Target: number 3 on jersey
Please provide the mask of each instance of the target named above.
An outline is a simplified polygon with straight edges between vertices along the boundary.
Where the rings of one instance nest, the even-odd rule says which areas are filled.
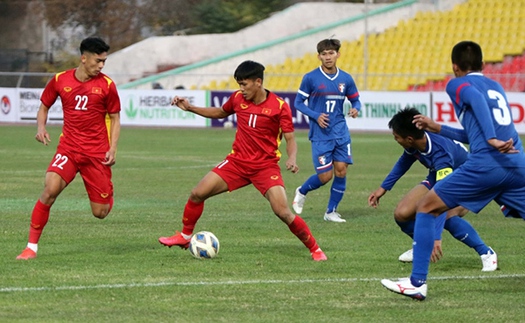
[[[87,109],[88,97],[84,95],[76,95],[75,98],[76,103],[75,110],[79,110],[86,111]]]
[[[487,93],[490,99],[495,99],[498,104],[498,108],[493,108],[493,112],[494,118],[498,124],[503,125],[511,125],[512,120],[509,107],[507,105],[505,98],[502,94],[498,92],[490,89]]]

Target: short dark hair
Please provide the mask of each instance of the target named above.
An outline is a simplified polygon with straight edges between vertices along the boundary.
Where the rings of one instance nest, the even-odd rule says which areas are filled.
[[[397,134],[403,138],[410,136],[416,139],[421,139],[424,135],[424,131],[417,128],[413,122],[414,116],[421,114],[416,108],[410,108],[408,107],[401,110],[394,115],[388,124],[389,128],[393,130]]]
[[[236,69],[233,75],[236,81],[241,81],[249,79],[251,80],[255,80],[259,78],[263,81],[265,67],[261,64],[254,61],[248,60],[241,63]]]
[[[325,39],[320,41],[317,45],[317,52],[320,53],[324,51],[325,50],[334,50],[338,53],[341,46],[341,42],[337,39],[333,39],[329,38],[331,39]]]
[[[97,37],[88,37],[83,40],[80,45],[80,53],[83,54],[86,52],[97,54],[101,54],[105,52],[109,52],[110,46],[104,42],[101,38]]]
[[[452,63],[457,65],[461,71],[481,71],[483,66],[483,60],[482,51],[480,45],[472,41],[462,41],[453,46],[451,57]]]

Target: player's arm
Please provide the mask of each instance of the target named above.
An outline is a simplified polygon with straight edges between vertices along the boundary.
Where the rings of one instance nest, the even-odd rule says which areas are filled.
[[[412,165],[416,160],[413,156],[408,154],[409,153],[404,152],[400,157],[390,172],[386,177],[382,183],[380,187],[370,194],[368,201],[369,206],[376,208],[379,204],[379,200],[387,191],[391,190],[397,181],[410,169]]]
[[[191,105],[187,99],[181,97],[175,96],[170,104],[177,106],[184,111],[188,111],[207,118],[217,119],[224,118],[231,115],[225,111],[220,107],[198,107]]]
[[[296,161],[297,153],[297,144],[295,138],[294,132],[288,132],[283,134],[284,137],[286,142],[286,150],[288,158],[286,162],[286,169],[291,171],[293,173],[297,173],[299,170],[299,168]]]
[[[110,148],[106,155],[105,160],[103,163],[104,165],[111,166],[115,164],[116,160],[116,155],[121,126],[120,121],[120,113],[118,112],[109,114],[110,124]]]
[[[419,129],[439,134],[445,137],[464,143],[469,143],[468,137],[466,131],[463,129],[455,128],[445,125],[440,124],[436,122],[427,116],[421,114],[414,116],[413,122],[416,126]]]
[[[348,113],[349,116],[353,118],[357,117],[361,109],[361,103],[359,99],[360,96],[354,81],[353,82],[353,78],[352,81],[348,87],[349,91],[351,92],[347,94],[347,98],[351,104],[351,107]]]
[[[47,131],[46,127],[48,116],[49,107],[48,107],[42,103],[41,104],[37,113],[37,133],[35,137],[36,140],[46,145],[51,141],[50,136]]]

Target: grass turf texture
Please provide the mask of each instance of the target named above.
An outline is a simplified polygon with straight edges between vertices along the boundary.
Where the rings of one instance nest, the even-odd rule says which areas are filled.
[[[190,191],[205,174],[229,152],[235,129],[123,128],[114,172],[115,204],[113,211],[104,221],[91,216],[88,201],[80,176],[65,190],[52,208],[49,222],[40,241],[38,258],[30,261],[14,260],[26,245],[31,210],[43,187],[45,170],[55,150],[61,128],[49,127],[53,142],[48,148],[34,141],[35,127],[1,125],[2,143],[0,147],[0,316],[0,322],[348,322],[432,322],[455,321],[514,322],[523,320],[525,313],[521,298],[525,290],[525,249],[523,243],[524,221],[504,218],[494,203],[477,215],[468,213],[467,218],[499,256],[500,270],[490,273],[481,273],[481,261],[475,252],[444,233],[444,259],[430,267],[428,300],[418,302],[389,292],[380,285],[379,279],[409,276],[411,265],[397,262],[398,255],[410,248],[411,242],[394,224],[392,212],[402,195],[424,178],[426,171],[419,163],[383,198],[378,209],[367,207],[367,196],[379,185],[403,150],[389,134],[353,133],[354,165],[349,167],[347,192],[338,210],[348,222],[339,224],[322,221],[329,191],[329,185],[309,194],[302,215],[330,260],[320,263],[312,261],[307,250],[272,213],[267,201],[251,186],[212,198],[206,202],[204,213],[195,230],[212,231],[220,239],[221,251],[213,260],[195,260],[187,250],[163,247],[156,241],[159,236],[170,235],[181,227],[181,214]],[[301,169],[298,175],[283,171],[290,206],[294,191],[313,171],[306,131],[296,132],[299,149],[298,161]]]

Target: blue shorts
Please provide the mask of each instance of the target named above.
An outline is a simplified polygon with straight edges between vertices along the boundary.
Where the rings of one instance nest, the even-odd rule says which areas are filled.
[[[434,189],[437,194],[450,209],[460,205],[473,212],[477,213],[494,199],[499,204],[516,211],[523,216],[525,215],[525,168],[507,168],[499,166],[486,166],[472,165],[467,161],[452,173],[442,180],[435,184]]]
[[[333,167],[333,162],[343,162],[347,164],[353,164],[351,148],[351,141],[343,139],[332,139],[334,140],[312,141],[311,148],[312,146],[312,159],[315,170],[317,174],[324,173],[331,170]]]

